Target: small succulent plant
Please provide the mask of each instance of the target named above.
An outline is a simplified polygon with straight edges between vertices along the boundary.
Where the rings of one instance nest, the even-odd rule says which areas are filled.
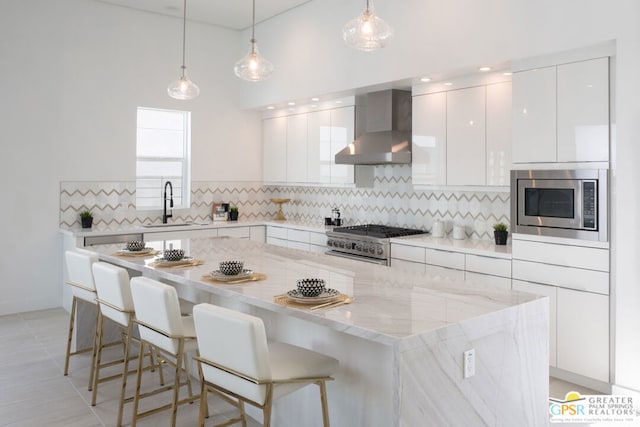
[[[507,231],[507,225],[504,223],[501,222],[496,224],[492,228],[496,231],[502,232]]]

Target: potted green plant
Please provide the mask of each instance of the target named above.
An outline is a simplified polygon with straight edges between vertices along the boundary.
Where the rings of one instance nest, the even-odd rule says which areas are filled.
[[[238,213],[239,215],[238,208],[234,206],[232,207],[231,208],[230,206],[228,219],[231,221],[237,221],[238,219]]]
[[[499,223],[498,223],[493,226],[494,230],[494,234],[495,244],[498,245],[506,245],[508,236],[507,224],[501,222]]]
[[[82,228],[91,228],[92,226],[93,217],[92,213],[88,210],[84,210],[80,212],[79,216],[80,216]]]

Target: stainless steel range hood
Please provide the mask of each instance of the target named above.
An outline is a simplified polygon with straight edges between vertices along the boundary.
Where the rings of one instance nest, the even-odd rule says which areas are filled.
[[[340,164],[366,165],[387,164],[406,164],[411,163],[411,92],[393,89],[356,96],[356,140],[335,155],[335,163]]]

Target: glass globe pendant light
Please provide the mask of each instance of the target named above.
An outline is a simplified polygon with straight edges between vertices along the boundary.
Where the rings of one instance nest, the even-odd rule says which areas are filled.
[[[167,88],[168,95],[172,98],[180,100],[190,100],[198,97],[200,90],[198,86],[187,77],[186,72],[185,57],[186,35],[186,6],[187,0],[184,0],[183,29],[183,37],[182,62],[181,71],[182,69],[181,77],[177,80],[171,83]]]
[[[234,67],[234,71],[236,76],[244,80],[255,82],[264,80],[270,77],[274,70],[273,64],[267,60],[259,53],[255,36],[255,0],[253,0],[252,36],[250,40],[251,48],[247,55],[237,62]]]
[[[374,12],[373,4],[371,0],[366,0],[366,8],[363,13],[349,21],[343,28],[343,39],[348,46],[364,51],[371,51],[385,47],[386,43],[393,35],[393,29],[382,19],[377,16]]]

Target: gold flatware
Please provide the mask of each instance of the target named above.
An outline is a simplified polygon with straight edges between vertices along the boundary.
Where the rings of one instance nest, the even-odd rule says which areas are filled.
[[[346,297],[345,299],[337,301],[333,301],[311,307],[310,310],[313,310],[325,308],[332,308],[340,305],[347,304],[353,302],[354,298],[350,297]]]

